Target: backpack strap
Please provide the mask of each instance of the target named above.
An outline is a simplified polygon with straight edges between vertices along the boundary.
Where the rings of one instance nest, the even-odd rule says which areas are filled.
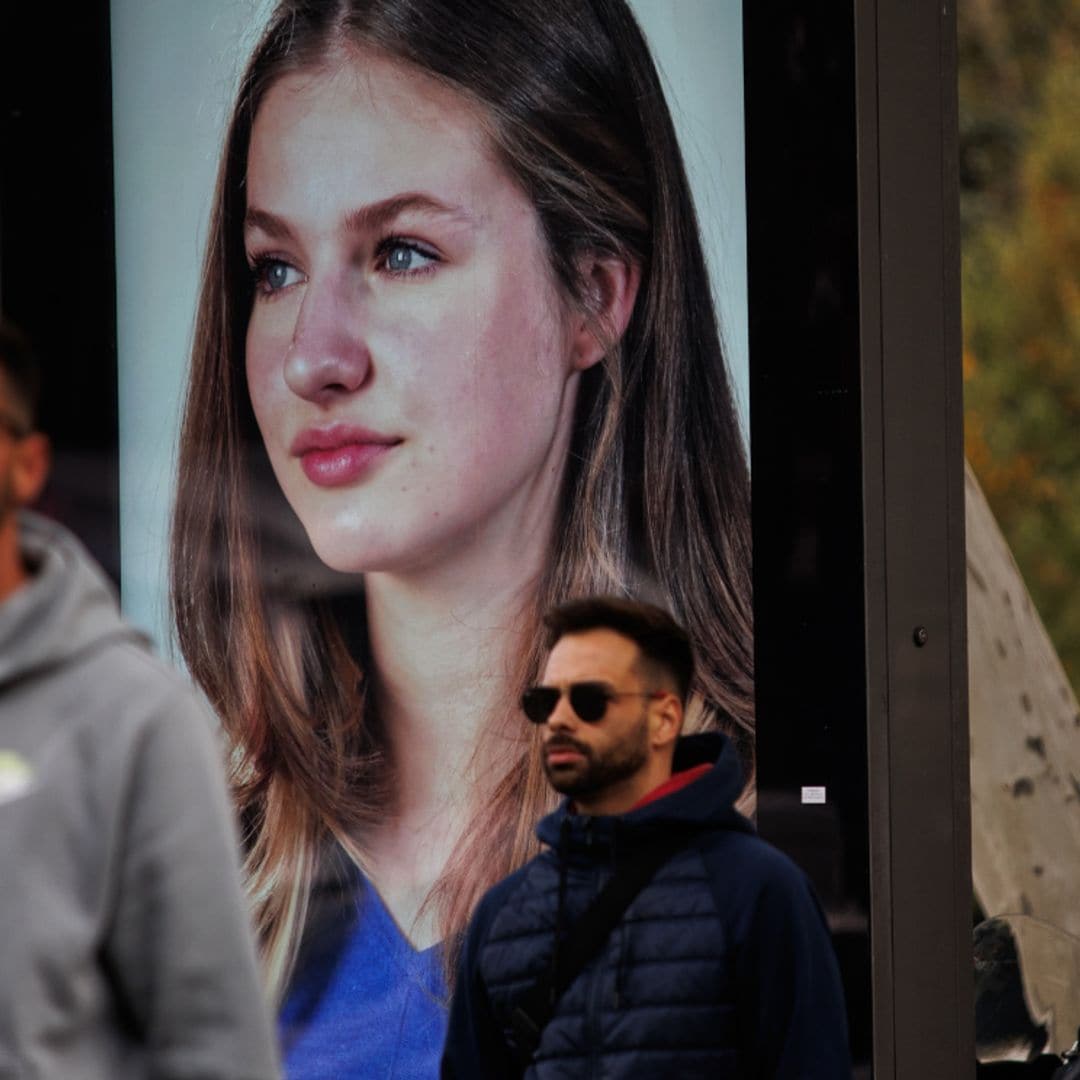
[[[696,833],[688,831],[666,836],[663,841],[655,841],[634,851],[616,870],[592,903],[575,924],[554,954],[557,961],[517,1000],[510,1017],[519,1054],[525,1064],[529,1062],[539,1044],[542,1032],[554,1013],[558,1000],[607,940],[633,900],[668,860],[685,847]]]

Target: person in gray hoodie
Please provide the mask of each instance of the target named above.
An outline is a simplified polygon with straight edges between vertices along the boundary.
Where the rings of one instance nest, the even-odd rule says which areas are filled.
[[[35,500],[48,474],[48,442],[34,427],[34,375],[22,338],[0,324],[0,1078],[262,1080],[279,1076],[274,1035],[260,987],[253,940],[239,881],[236,836],[211,719],[185,681],[150,654],[144,637],[121,619],[104,574],[67,529],[23,509]]]

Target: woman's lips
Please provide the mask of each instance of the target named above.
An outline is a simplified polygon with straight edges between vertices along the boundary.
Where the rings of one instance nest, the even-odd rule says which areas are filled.
[[[292,443],[289,451],[300,459],[301,467],[311,482],[322,487],[342,486],[353,482],[365,474],[382,458],[403,440],[348,425],[334,425],[328,428],[304,430]]]

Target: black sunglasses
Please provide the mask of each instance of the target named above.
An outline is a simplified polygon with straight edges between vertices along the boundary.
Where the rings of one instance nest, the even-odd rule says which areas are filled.
[[[592,723],[600,721],[605,715],[610,702],[619,698],[631,696],[653,698],[660,696],[658,692],[643,692],[615,691],[605,683],[592,681],[583,681],[570,684],[566,689],[550,686],[532,686],[525,690],[521,699],[521,706],[527,718],[534,724],[544,724],[551,716],[564,692],[567,694],[572,710],[583,722]]]

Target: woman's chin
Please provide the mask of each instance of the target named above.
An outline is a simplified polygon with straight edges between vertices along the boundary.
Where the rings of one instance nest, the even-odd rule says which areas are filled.
[[[379,573],[432,582],[452,580],[461,576],[504,579],[519,573],[527,576],[534,572],[532,546],[538,530],[531,516],[524,527],[516,514],[508,521],[491,512],[483,514],[455,515],[443,507],[437,512],[427,507],[422,515],[409,515],[401,508],[386,509],[382,514],[372,512],[346,520],[318,519],[304,523],[308,539],[318,558],[330,569],[345,574],[366,574]]]
[[[308,538],[318,558],[332,571],[349,575],[378,573],[405,574],[425,560],[427,546],[410,541],[409,536],[391,536],[380,530],[351,528],[345,529],[320,529],[308,530]]]
[[[354,534],[343,536],[309,532],[309,538],[316,554],[322,563],[331,570],[343,574],[362,574],[376,571],[393,562],[389,555],[382,547]]]

